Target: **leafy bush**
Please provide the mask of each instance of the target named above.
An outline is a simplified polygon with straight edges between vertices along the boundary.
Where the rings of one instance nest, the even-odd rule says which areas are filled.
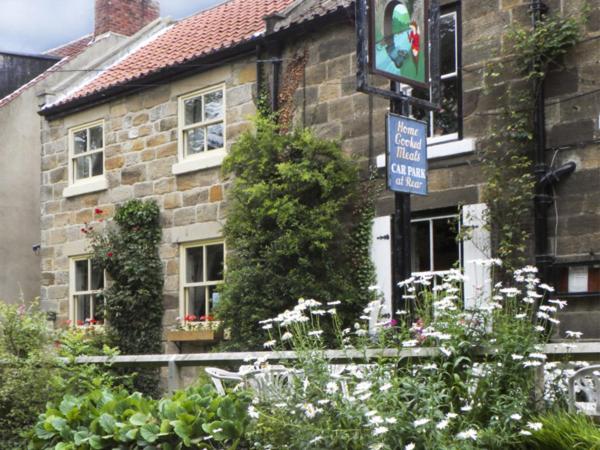
[[[163,305],[163,283],[162,266],[158,249],[161,237],[159,209],[155,201],[143,202],[139,200],[132,200],[117,208],[114,218],[117,227],[111,228],[105,233],[95,232],[90,233],[94,258],[109,274],[114,283],[102,293],[106,302],[108,329],[112,344],[118,347],[123,354],[153,354],[161,352]],[[154,369],[144,369],[139,371],[135,381],[136,388],[143,392],[158,395],[158,372]]]
[[[63,359],[56,361],[61,370],[61,392],[72,395],[81,395],[92,390],[103,388],[132,387],[133,375],[122,375],[108,363],[104,364],[76,364],[76,358],[83,356],[106,356],[111,357],[119,354],[118,350],[107,345],[107,339],[103,326],[88,326],[62,330],[57,344],[58,355]]]
[[[35,305],[29,308],[24,305],[8,305],[0,302],[0,449],[21,448],[22,441],[19,435],[21,431],[30,427],[35,421],[37,416],[44,408],[47,401],[60,397],[60,391],[55,388],[60,385],[54,359],[52,357],[52,351],[48,352],[48,346],[52,341],[52,336],[47,327],[45,315],[37,310]]]
[[[541,430],[531,430],[531,436],[527,440],[528,448],[539,450],[570,450],[575,449],[596,450],[600,449],[600,430],[593,420],[588,417],[581,414],[571,414],[561,411],[557,411],[552,413],[538,417],[537,421],[542,424]]]
[[[95,390],[81,397],[67,396],[56,407],[50,406],[40,418],[31,434],[29,449],[102,449],[125,448],[159,448],[163,450],[197,448],[224,448],[235,449],[242,440],[250,421],[247,415],[248,399],[234,394],[219,397],[209,385],[177,392],[171,397],[157,401],[138,393],[130,394],[126,391]]]
[[[235,176],[229,195],[228,217],[224,232],[228,249],[227,271],[218,314],[231,330],[231,348],[260,348],[262,332],[256,323],[290,307],[302,296],[333,300],[340,298],[346,299],[339,312],[353,317],[368,301],[368,287],[373,279],[369,256],[360,224],[372,219],[357,202],[358,176],[356,166],[346,158],[337,143],[316,138],[309,130],[298,130],[288,133],[282,133],[272,119],[260,116],[256,120],[256,131],[245,133],[233,146],[223,165],[224,171]],[[363,238],[353,250],[355,232]],[[357,248],[362,250],[362,257],[356,254]]]
[[[296,369],[301,369],[289,392],[276,399],[264,399],[253,407],[252,414],[258,417],[256,426],[249,438],[259,448],[304,448],[310,445],[320,448],[370,449],[498,449],[521,448],[527,436],[542,426],[531,416],[541,399],[534,394],[535,370],[543,366],[546,358],[539,347],[546,339],[548,326],[557,321],[556,312],[565,302],[550,299],[544,306],[536,307],[552,288],[538,283],[536,268],[528,267],[516,272],[514,286],[497,285],[491,298],[482,300],[477,311],[463,311],[461,297],[463,275],[458,271],[452,271],[434,288],[431,274],[404,282],[407,300],[412,298],[410,311],[399,311],[400,316],[412,316],[412,323],[402,320],[395,326],[383,319],[375,343],[369,335],[365,324],[357,323],[353,328],[341,329],[336,312],[336,303],[322,304],[313,300],[302,300],[294,309],[262,323],[272,334],[268,345],[280,349],[292,348],[299,352],[300,358]],[[370,347],[412,349],[416,358],[400,353],[396,356],[377,355],[364,363],[332,367],[326,357],[321,324],[325,317],[332,317],[341,348],[362,351]],[[420,360],[421,347],[437,347],[438,351],[430,358]],[[379,303],[374,302],[363,312],[365,321]]]

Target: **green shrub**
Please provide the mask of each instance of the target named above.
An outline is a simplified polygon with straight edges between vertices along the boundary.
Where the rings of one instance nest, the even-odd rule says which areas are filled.
[[[70,328],[62,331],[57,344],[58,354],[62,359],[57,362],[61,370],[61,392],[72,395],[81,395],[92,390],[102,388],[131,387],[134,375],[124,375],[111,367],[110,363],[102,364],[76,364],[76,358],[82,356],[106,356],[111,357],[119,354],[118,350],[107,345],[107,337],[103,327],[99,326]]]
[[[527,443],[529,448],[536,450],[573,450],[577,449],[588,450],[600,450],[600,430],[593,420],[588,417],[581,414],[572,414],[561,411],[557,411],[538,417],[536,420],[542,424],[542,428],[531,432],[532,433]]]
[[[32,425],[49,400],[60,398],[61,392],[58,388],[61,384],[55,362],[51,344],[53,340],[52,333],[48,330],[45,315],[37,310],[35,306],[28,308],[23,305],[9,305],[0,303],[0,449],[22,448],[23,442],[19,434]]]
[[[67,396],[55,407],[51,405],[41,417],[30,434],[29,450],[71,449],[158,448],[163,450],[196,448],[235,449],[240,443],[249,424],[247,413],[249,399],[231,394],[219,397],[210,385],[190,388],[158,401],[138,393],[130,394],[126,391],[95,390],[81,397]]]
[[[372,216],[361,207],[357,193],[359,183],[356,165],[345,157],[338,143],[317,138],[309,130],[297,130],[284,134],[270,118],[257,117],[255,132],[247,132],[234,144],[223,166],[224,172],[234,175],[233,185],[228,195],[228,216],[224,231],[228,250],[227,269],[218,315],[231,330],[231,348],[256,348],[261,346],[263,333],[257,322],[290,307],[301,297],[329,300],[345,299],[340,309],[341,315],[354,317],[369,300],[368,287],[373,281],[372,268],[368,253],[370,235],[364,236],[364,220],[370,224]],[[362,250],[362,257],[356,254],[357,249]],[[359,245],[354,238],[360,236]]]
[[[113,281],[112,285],[103,292],[106,304],[108,327],[112,345],[116,345],[123,354],[155,354],[161,352],[163,305],[163,282],[162,265],[159,255],[159,248],[161,233],[159,209],[155,201],[131,200],[117,208],[114,218],[117,227],[110,227],[106,233],[90,233],[94,259],[107,271]],[[158,395],[159,378],[158,371],[154,369],[143,369],[138,371],[135,381],[136,388],[147,394]]]

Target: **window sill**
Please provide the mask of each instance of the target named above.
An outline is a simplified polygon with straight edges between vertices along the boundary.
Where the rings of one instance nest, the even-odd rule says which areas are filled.
[[[428,145],[428,159],[433,159],[446,157],[460,154],[473,152],[475,149],[475,139],[471,138],[466,138],[464,139]]]
[[[178,162],[172,166],[172,172],[174,175],[178,175],[196,171],[220,166],[226,155],[225,149],[212,151],[198,158],[188,159]]]
[[[63,197],[68,198],[94,192],[105,190],[108,188],[108,183],[106,179],[102,177],[90,180],[80,181],[67,187],[63,191]]]

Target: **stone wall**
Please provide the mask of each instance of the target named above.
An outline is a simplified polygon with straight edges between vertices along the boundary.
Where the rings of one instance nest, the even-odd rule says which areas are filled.
[[[600,189],[600,95],[597,91],[600,69],[597,63],[600,56],[600,4],[593,2],[582,42],[550,74],[546,84],[547,164],[556,167],[570,160],[578,164],[575,172],[555,188],[556,210],[551,207],[549,215],[549,248],[559,262],[600,261],[600,202],[598,196]],[[416,212],[434,211],[482,201],[482,190],[485,180],[479,166],[479,150],[490,133],[497,111],[498,99],[510,86],[522,83],[520,77],[502,79],[500,85],[489,91],[484,88],[484,69],[488,60],[509,55],[512,50],[504,35],[507,26],[514,24],[530,26],[529,2],[522,0],[465,0],[461,2],[462,48],[462,79],[463,139],[475,139],[475,151],[445,158],[430,159],[429,196],[412,196],[412,209]],[[313,127],[321,136],[340,140],[345,151],[359,160],[365,175],[369,166],[375,166],[375,156],[385,152],[384,119],[389,103],[382,99],[356,92],[355,32],[353,22],[342,17],[336,24],[310,31],[300,39],[296,36],[287,45],[284,58],[288,66],[300,55],[305,55],[304,73],[294,93],[294,124]],[[595,325],[600,319],[597,298],[573,300],[563,315],[565,323],[560,329],[579,329],[574,325],[585,317],[585,335],[591,338],[600,338],[600,329]],[[550,12],[575,13],[582,10],[584,1],[548,0]],[[377,216],[393,214],[393,195],[384,189],[377,201]],[[289,79],[284,62],[282,90]],[[372,83],[386,87],[386,83],[376,79]]]
[[[100,218],[109,219],[113,216],[116,206],[130,199],[136,198],[156,200],[161,208],[163,236],[159,252],[164,264],[165,324],[171,325],[179,314],[179,243],[219,237],[221,226],[227,214],[225,196],[229,181],[222,176],[220,166],[174,176],[171,168],[177,160],[177,105],[179,95],[225,83],[227,148],[251,125],[248,120],[255,112],[255,90],[256,66],[253,60],[247,59],[167,84],[56,120],[44,121],[42,133],[42,286],[41,297],[44,308],[58,312],[60,325],[68,319],[69,270],[69,257],[87,253],[87,244],[81,230],[86,222],[98,228],[104,226],[107,221],[99,222]],[[68,158],[68,129],[97,119],[104,119],[105,131],[105,172],[109,188],[99,192],[65,198],[62,191],[68,186],[67,164]],[[104,211],[101,216],[95,214],[95,207]]]
[[[94,208],[99,207],[112,216],[115,205],[132,198],[155,198],[162,208],[163,238],[161,253],[165,267],[165,323],[172,322],[177,314],[179,281],[178,243],[217,233],[226,216],[225,195],[228,181],[222,178],[219,167],[173,177],[170,169],[177,158],[177,96],[223,81],[227,82],[227,126],[228,146],[249,124],[245,117],[254,112],[255,64],[248,60],[148,90],[44,125],[43,136],[42,237],[43,302],[47,308],[57,310],[64,321],[67,314],[68,276],[68,257],[84,247],[80,230],[84,222],[95,221]],[[356,92],[355,75],[356,68],[354,24],[347,16],[325,27],[299,34],[284,43],[280,105],[293,125],[312,127],[320,136],[340,140],[344,150],[358,161],[365,177],[378,155],[385,152],[384,119],[389,105],[386,100]],[[598,149],[600,104],[598,96],[584,95],[598,78],[598,19],[600,7],[594,3],[584,42],[565,58],[564,68],[553,72],[548,81],[547,119],[548,131],[548,162],[557,165],[572,159],[577,162],[577,171],[556,188],[558,219],[558,238],[554,237],[554,223],[550,220],[551,248],[556,240],[557,258],[569,259],[596,258],[600,251],[600,207],[597,198],[600,176]],[[473,139],[475,150],[489,133],[498,96],[513,79],[489,93],[482,88],[485,59],[509,51],[502,37],[505,26],[513,22],[528,23],[527,2],[519,0],[464,0],[462,4],[462,73],[463,139]],[[67,132],[69,128],[99,118],[106,120],[106,168],[109,188],[103,192],[66,199],[61,193],[67,184]],[[430,194],[426,197],[413,197],[413,210],[419,212],[456,208],[461,204],[480,203],[483,179],[476,150],[468,153],[430,160],[429,184]],[[387,215],[393,212],[393,198],[385,189],[377,200],[377,215]],[[580,1],[548,1],[552,9],[575,10]],[[588,317],[600,318],[600,310],[591,304],[578,303],[573,312],[595,310]],[[589,336],[599,335],[591,324],[583,331]],[[376,80],[379,85],[386,86],[388,82]]]

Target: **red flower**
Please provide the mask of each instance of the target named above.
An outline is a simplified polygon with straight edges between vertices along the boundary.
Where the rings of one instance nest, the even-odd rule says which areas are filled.
[[[204,316],[200,316],[199,320],[204,321],[213,321],[214,319],[214,317],[210,315],[202,315]]]
[[[107,253],[107,257],[109,257],[109,258],[113,256],[113,252],[108,251],[110,252]]]
[[[83,326],[84,324],[84,322],[80,320],[78,320],[77,323],[78,326]]]
[[[96,215],[98,215],[103,214],[103,210],[99,209],[100,208],[95,208],[95,211],[94,211]]]

